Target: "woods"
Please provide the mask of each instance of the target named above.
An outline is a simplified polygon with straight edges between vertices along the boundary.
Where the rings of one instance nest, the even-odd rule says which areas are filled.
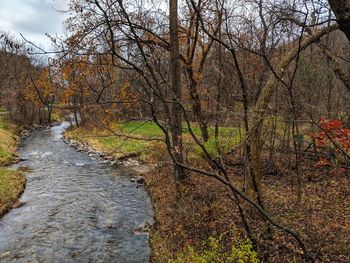
[[[349,244],[350,214],[349,208],[350,82],[349,46],[350,32],[350,1],[343,1],[183,0],[156,1],[116,0],[70,1],[66,24],[67,38],[51,37],[55,51],[46,62],[41,59],[50,54],[31,43],[20,43],[4,33],[0,39],[0,106],[8,110],[10,119],[21,125],[50,124],[59,118],[69,119],[73,125],[67,135],[115,156],[139,156],[138,161],[156,167],[145,177],[156,211],[156,221],[151,233],[152,262],[348,262],[350,258]]]

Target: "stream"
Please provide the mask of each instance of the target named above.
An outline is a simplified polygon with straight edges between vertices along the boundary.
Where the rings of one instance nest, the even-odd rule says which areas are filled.
[[[56,126],[46,130],[34,132],[22,145],[19,150],[19,154],[25,160],[13,168],[21,166],[29,168],[29,172],[26,173],[27,185],[21,200],[25,204],[21,207],[13,210],[0,219],[0,262],[139,262],[148,262],[150,253],[148,237],[147,233],[135,233],[135,229],[146,222],[152,223],[153,217],[152,203],[144,187],[138,187],[130,181],[132,172],[126,168],[118,168],[100,164],[96,161],[91,160],[87,154],[78,152],[64,143],[62,139],[62,132],[70,125],[64,122],[60,126]]]

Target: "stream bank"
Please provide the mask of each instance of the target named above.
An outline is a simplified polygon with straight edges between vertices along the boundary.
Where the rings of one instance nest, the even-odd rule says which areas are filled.
[[[17,152],[17,147],[20,141],[20,136],[17,135],[16,128],[8,119],[6,114],[1,114],[0,117],[0,218],[7,212],[13,208],[20,206],[19,199],[25,188],[26,179],[22,171],[18,170],[10,169],[9,166],[19,161],[19,158]]]

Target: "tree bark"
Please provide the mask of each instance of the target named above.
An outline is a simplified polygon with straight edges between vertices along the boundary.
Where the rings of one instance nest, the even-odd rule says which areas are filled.
[[[337,21],[339,25],[339,29],[344,32],[350,42],[350,0],[329,0],[329,5],[330,3],[331,8],[335,15],[337,19]]]
[[[200,102],[200,97],[197,90],[197,84],[195,80],[191,79],[190,82],[190,95],[192,103],[192,107],[194,115],[197,121],[201,131],[202,137],[202,138],[206,143],[209,139],[209,135],[207,122],[203,114],[201,100]]]
[[[183,163],[184,159],[183,154],[182,121],[183,119],[182,112],[182,108],[180,104],[182,95],[181,74],[180,56],[179,47],[178,24],[178,0],[169,0],[169,8],[170,14],[169,18],[170,26],[170,43],[171,59],[170,64],[171,84],[173,96],[172,113],[172,119],[170,120],[171,126],[172,141],[174,154],[174,157],[178,163]],[[182,166],[177,165],[179,164],[174,164],[174,176],[175,180],[180,181],[185,179],[185,172]]]

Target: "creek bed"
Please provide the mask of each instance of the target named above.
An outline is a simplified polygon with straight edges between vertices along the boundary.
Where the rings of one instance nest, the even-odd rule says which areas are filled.
[[[130,181],[131,172],[124,168],[118,168],[99,164],[95,161],[90,160],[86,154],[77,152],[62,141],[62,133],[68,126],[67,122],[43,131],[37,131],[25,141],[19,150],[20,155],[25,161],[16,166],[28,167],[26,189],[20,200],[25,203],[22,207],[15,209],[0,219],[0,262],[148,262],[150,253],[148,234],[133,231],[146,222],[152,223],[153,217],[152,204],[146,190],[142,187],[138,187]]]

